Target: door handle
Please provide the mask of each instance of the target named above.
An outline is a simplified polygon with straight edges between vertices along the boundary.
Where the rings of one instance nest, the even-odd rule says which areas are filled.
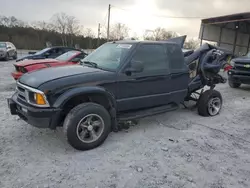
[[[166,76],[156,76],[152,77],[139,77],[134,79],[135,82],[139,82],[150,81],[154,81],[161,80],[166,78]]]
[[[190,74],[187,72],[181,72],[177,73],[173,73],[171,74],[171,78],[175,78],[183,75]]]

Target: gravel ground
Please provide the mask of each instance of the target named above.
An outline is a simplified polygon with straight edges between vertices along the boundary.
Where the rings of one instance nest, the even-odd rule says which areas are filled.
[[[179,188],[208,188],[239,188],[250,187],[250,118],[249,114],[250,104],[250,86],[243,86],[239,89],[230,89],[227,84],[219,85],[217,89],[223,94],[224,104],[221,114],[212,118],[200,117],[195,110],[182,109],[164,114],[142,119],[139,124],[127,130],[111,134],[103,145],[93,150],[82,152],[74,150],[65,140],[61,128],[55,131],[38,129],[28,125],[17,117],[11,116],[7,107],[6,98],[11,96],[15,87],[15,83],[10,76],[13,62],[0,62],[0,136],[0,188],[66,188],[71,187],[78,188],[82,187],[95,188]]]

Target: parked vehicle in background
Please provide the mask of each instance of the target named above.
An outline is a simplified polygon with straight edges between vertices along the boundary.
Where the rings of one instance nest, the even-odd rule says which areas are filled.
[[[0,59],[3,59],[7,61],[11,58],[13,59],[17,59],[17,51],[15,45],[10,42],[0,42]]]
[[[237,88],[241,86],[241,84],[250,84],[250,52],[245,55],[245,56],[234,58],[231,60],[230,65],[228,69],[228,82],[229,86],[233,88]]]
[[[120,122],[136,119],[177,109],[179,104],[189,100],[197,101],[198,113],[203,116],[213,116],[218,115],[222,107],[222,97],[220,93],[214,89],[217,83],[225,83],[226,80],[218,74],[224,63],[225,54],[212,45],[205,44],[185,58],[181,46],[173,42],[159,42],[155,41],[147,42],[134,41],[130,42],[124,41],[118,41],[116,42],[109,42],[101,46],[82,60],[79,65],[50,68],[25,74],[17,81],[17,87],[16,91],[12,97],[8,99],[8,104],[12,115],[17,115],[30,124],[37,127],[54,129],[58,126],[63,126],[66,137],[69,143],[75,148],[81,150],[93,149],[103,143],[111,131],[116,132],[121,129]],[[190,78],[188,67],[191,62],[198,60],[197,73],[194,78]],[[200,89],[207,85],[210,89],[205,91]],[[199,96],[192,97],[194,93]]]
[[[19,62],[13,64],[16,70],[11,73],[12,77],[16,80],[20,78],[25,73],[41,69],[52,67],[68,65],[72,65],[77,63],[82,59],[87,56],[87,53],[83,52],[84,51],[72,50],[73,51],[69,51],[61,55],[54,59],[44,59],[30,60],[26,60]]]
[[[66,52],[73,50],[77,50],[77,49],[69,47],[59,46],[55,46],[53,47],[49,47],[35,53],[21,58],[15,61],[17,61],[17,62],[29,59],[40,59],[55,58],[65,53]]]

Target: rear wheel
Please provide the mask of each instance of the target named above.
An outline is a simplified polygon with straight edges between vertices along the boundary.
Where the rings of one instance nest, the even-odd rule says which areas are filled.
[[[215,90],[208,90],[206,91],[200,95],[200,97],[198,101],[198,111],[199,115],[204,116],[214,116],[220,113],[220,111],[222,107],[222,98],[221,93]]]
[[[111,118],[107,110],[102,106],[98,104],[94,103],[83,103],[73,108],[68,114],[65,119],[63,127],[68,141],[70,145],[76,149],[81,150],[87,150],[95,148],[101,145],[105,141],[109,134],[111,130]]]
[[[236,83],[232,81],[229,80],[228,83],[231,88],[239,88],[241,85],[241,83]]]

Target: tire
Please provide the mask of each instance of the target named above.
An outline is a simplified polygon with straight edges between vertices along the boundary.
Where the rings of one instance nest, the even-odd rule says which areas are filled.
[[[111,119],[110,115],[106,109],[102,106],[98,104],[89,102],[91,103],[84,103],[79,105],[75,107],[69,112],[64,121],[63,128],[65,134],[68,142],[72,147],[78,150],[83,150],[81,151],[93,149],[101,145],[105,141],[109,134],[111,130]],[[97,121],[101,124],[97,127],[93,122],[97,122],[93,120],[91,125],[87,123],[89,118],[98,119],[101,121]],[[80,137],[83,132],[83,138]],[[86,135],[89,136],[89,141]],[[92,133],[94,130],[95,134]],[[104,126],[100,126],[102,124]]]
[[[228,80],[228,83],[231,88],[239,88],[241,85],[241,83],[236,83],[232,81]]]
[[[14,60],[18,59],[17,58],[17,53],[16,51],[13,57]]]
[[[200,98],[199,96],[198,105],[198,114],[205,117],[218,115],[219,114],[222,107],[222,102],[223,104],[221,93],[215,90],[208,90],[201,94]]]
[[[6,61],[10,60],[9,59],[9,55],[10,54],[6,53],[6,57],[3,59]]]

